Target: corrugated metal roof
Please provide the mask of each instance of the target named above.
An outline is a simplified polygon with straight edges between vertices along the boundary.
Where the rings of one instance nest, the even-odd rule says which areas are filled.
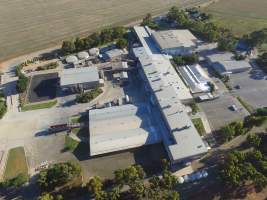
[[[117,151],[154,143],[159,142],[161,139],[159,131],[156,126],[153,125],[153,122],[149,115],[149,112],[147,106],[142,104],[137,106],[135,105],[129,104],[127,105],[117,106],[100,109],[89,110],[89,121],[90,143],[90,155],[97,155],[105,153]]]
[[[60,79],[60,85],[63,86],[71,85],[76,84],[87,83],[91,82],[95,82],[99,81],[99,76],[97,68],[94,66],[90,67],[76,68],[67,69],[64,69],[62,72]]]
[[[167,49],[183,47],[195,47],[197,39],[195,37],[189,30],[168,30],[164,31],[161,31],[153,32],[152,35],[155,40],[161,49]]]
[[[181,101],[186,98],[192,98],[191,94],[175,71],[168,58],[167,58],[159,53],[153,53],[150,49],[149,43],[147,43],[149,34],[144,27],[134,27],[139,39],[143,46],[136,49],[134,49],[135,56],[138,57],[140,63],[146,78],[146,81],[150,87],[156,99],[163,118],[165,119],[166,125],[170,132],[169,133],[173,140],[173,144],[168,140],[164,140],[165,145],[170,153],[172,161],[176,161],[207,152],[207,148],[199,135],[187,113],[185,108]]]

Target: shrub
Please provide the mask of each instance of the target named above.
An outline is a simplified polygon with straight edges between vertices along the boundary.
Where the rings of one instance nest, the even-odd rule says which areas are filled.
[[[77,103],[87,103],[91,101],[103,92],[101,88],[95,88],[88,92],[83,92],[77,95],[76,98]]]
[[[29,79],[29,78],[22,74],[19,76],[18,82],[17,80],[17,85],[16,87],[19,93],[22,93],[26,91],[28,85]]]
[[[0,99],[0,120],[2,118],[7,111],[7,106],[5,101]]]
[[[38,185],[43,189],[47,190],[51,190],[55,189],[55,187],[61,186],[81,174],[81,168],[78,163],[72,162],[67,162],[65,163],[58,163],[53,165],[47,169],[40,172],[37,181]]]
[[[29,176],[26,174],[22,173],[13,178],[5,181],[3,184],[4,187],[13,187],[17,188],[22,186],[29,181]]]

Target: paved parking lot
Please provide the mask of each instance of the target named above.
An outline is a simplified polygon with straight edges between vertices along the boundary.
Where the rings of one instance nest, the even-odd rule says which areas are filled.
[[[209,122],[212,130],[217,130],[229,123],[234,121],[241,120],[246,116],[249,114],[242,106],[238,101],[238,100],[226,92],[227,93],[221,94],[220,98],[212,101],[202,102],[199,105],[201,109],[205,112]],[[232,105],[236,105],[238,111],[234,111],[229,108]]]
[[[112,178],[114,171],[118,169],[122,169],[134,164],[139,164],[149,171],[154,172],[158,167],[161,159],[166,158],[166,153],[162,144],[157,144],[120,152],[108,154],[103,156],[89,158],[89,147],[84,143],[83,147],[77,152],[72,153],[67,151],[64,152],[64,140],[65,134],[61,133],[56,135],[52,134],[52,135],[41,136],[37,137],[30,141],[25,142],[25,149],[28,163],[32,173],[34,173],[34,169],[39,166],[42,162],[47,161],[52,163],[57,162],[64,162],[69,160],[73,160],[79,162],[82,167],[85,180],[89,180],[89,178],[95,175],[101,176],[103,178]]]
[[[254,108],[265,107],[267,106],[267,75],[261,70],[255,67],[252,67],[254,68],[250,71],[245,72],[236,74],[232,74],[230,77],[230,83],[233,89],[233,93],[237,96],[240,96],[243,100],[249,104]],[[236,85],[240,86],[240,89],[235,89]]]

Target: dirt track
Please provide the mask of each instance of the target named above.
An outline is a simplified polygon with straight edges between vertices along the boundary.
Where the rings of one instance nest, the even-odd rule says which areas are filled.
[[[167,11],[170,7],[175,5],[182,6],[191,6],[202,4],[211,0],[138,0],[134,1],[128,0],[59,0],[56,1],[52,0],[16,0],[12,1],[8,0],[0,0],[0,7],[0,61],[4,60],[28,53],[60,44],[63,39],[74,37],[78,35],[84,35],[95,30],[114,24],[126,24],[130,22],[135,21],[141,18],[147,13],[157,14]]]

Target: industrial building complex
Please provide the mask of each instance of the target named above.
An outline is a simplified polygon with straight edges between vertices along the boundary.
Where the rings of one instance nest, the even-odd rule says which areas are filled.
[[[151,100],[158,108],[160,112],[168,131],[163,133],[163,142],[169,155],[171,161],[174,163],[184,160],[188,160],[193,159],[207,152],[208,150],[191,121],[182,102],[186,99],[188,101],[192,97],[188,89],[175,71],[168,58],[157,51],[153,44],[153,40],[151,36],[151,30],[147,27],[142,27],[136,26],[134,29],[139,39],[142,46],[134,50],[136,57],[138,58],[141,70],[141,75],[146,83],[146,85],[151,94]]]

